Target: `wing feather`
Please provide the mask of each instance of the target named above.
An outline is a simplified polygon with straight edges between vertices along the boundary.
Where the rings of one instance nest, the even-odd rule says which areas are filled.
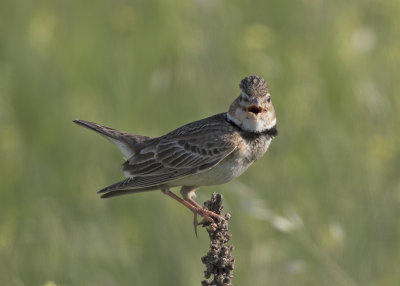
[[[140,152],[139,151],[123,164],[123,169],[130,177],[128,178],[119,185],[112,185],[100,191],[107,192],[124,189],[129,190],[155,187],[183,177],[210,169],[234,151],[237,147],[236,133],[231,129],[230,125],[225,123],[225,116],[222,114],[216,116],[188,124],[159,138],[153,138],[144,142]]]

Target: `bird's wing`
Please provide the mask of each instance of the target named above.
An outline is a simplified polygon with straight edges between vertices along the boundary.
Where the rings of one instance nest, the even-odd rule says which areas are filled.
[[[189,175],[207,170],[218,164],[222,160],[237,148],[237,141],[235,140],[235,133],[230,132],[225,124],[218,122],[210,122],[202,120],[182,127],[162,137],[149,140],[142,150],[135,154],[127,161],[123,165],[123,171],[130,177],[117,186],[111,186],[100,191],[101,192],[108,192],[112,190],[148,188],[152,186],[157,186],[176,179]]]
[[[146,148],[133,156],[123,165],[123,170],[129,175],[134,177],[134,187],[146,187],[152,185],[164,183],[188,175],[204,171],[214,166],[227,156],[234,151],[236,147],[231,140],[226,140],[226,138],[221,138],[216,134],[208,134],[208,135],[174,138],[172,139],[166,138],[159,141],[155,148]]]

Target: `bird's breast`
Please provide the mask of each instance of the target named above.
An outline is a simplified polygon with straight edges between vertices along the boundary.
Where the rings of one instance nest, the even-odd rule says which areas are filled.
[[[241,144],[237,149],[215,166],[203,172],[197,173],[177,180],[171,183],[171,186],[192,185],[202,186],[207,185],[217,185],[226,183],[239,176],[248,169],[251,164],[262,156],[268,149],[271,139],[254,144],[255,142]]]
[[[250,165],[263,156],[270,144],[272,137],[260,135],[259,136],[245,137],[240,137],[237,147],[233,152],[213,167],[205,171],[197,173],[181,178],[169,183],[171,187],[176,186],[189,185],[193,186],[216,185],[226,183],[239,176],[248,169]]]
[[[189,185],[205,186],[206,185],[216,185],[223,184],[230,181],[235,178],[242,174],[250,165],[247,160],[243,160],[243,157],[238,157],[233,153],[232,153],[215,166],[205,171],[190,175],[177,180],[172,183],[174,186]]]

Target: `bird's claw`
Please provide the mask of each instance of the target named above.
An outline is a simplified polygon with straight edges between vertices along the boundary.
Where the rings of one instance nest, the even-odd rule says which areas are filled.
[[[196,237],[198,237],[197,228],[198,225],[207,226],[214,224],[215,224],[216,221],[220,221],[224,220],[224,217],[211,211],[202,208],[198,208],[195,210],[193,210],[194,216],[193,224]],[[197,215],[201,215],[202,219],[199,223],[198,220]]]
[[[197,238],[198,238],[197,227],[199,224],[197,220],[197,213],[194,213],[194,222],[193,220],[194,229],[196,237]]]

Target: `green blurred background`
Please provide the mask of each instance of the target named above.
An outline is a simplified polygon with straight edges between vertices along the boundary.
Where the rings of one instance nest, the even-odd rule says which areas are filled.
[[[224,111],[239,93],[238,84],[243,77],[254,74],[262,76],[268,81],[278,118],[279,136],[273,142],[267,154],[238,179],[225,185],[202,188],[198,193],[198,202],[208,199],[212,191],[223,192],[225,209],[233,215],[230,224],[236,262],[234,285],[400,285],[400,131],[400,100],[398,94],[400,87],[400,4],[398,0],[376,1],[333,1],[309,0],[287,1],[191,0],[127,1],[19,1],[0,1],[0,171],[1,188],[0,211],[0,285],[200,285],[204,268],[200,259],[208,250],[208,237],[203,229],[195,239],[192,224],[192,214],[174,201],[157,192],[100,200],[96,191],[123,178],[120,168],[123,158],[117,149],[99,136],[73,124],[75,118],[90,120],[133,133],[158,136],[186,123]]]

